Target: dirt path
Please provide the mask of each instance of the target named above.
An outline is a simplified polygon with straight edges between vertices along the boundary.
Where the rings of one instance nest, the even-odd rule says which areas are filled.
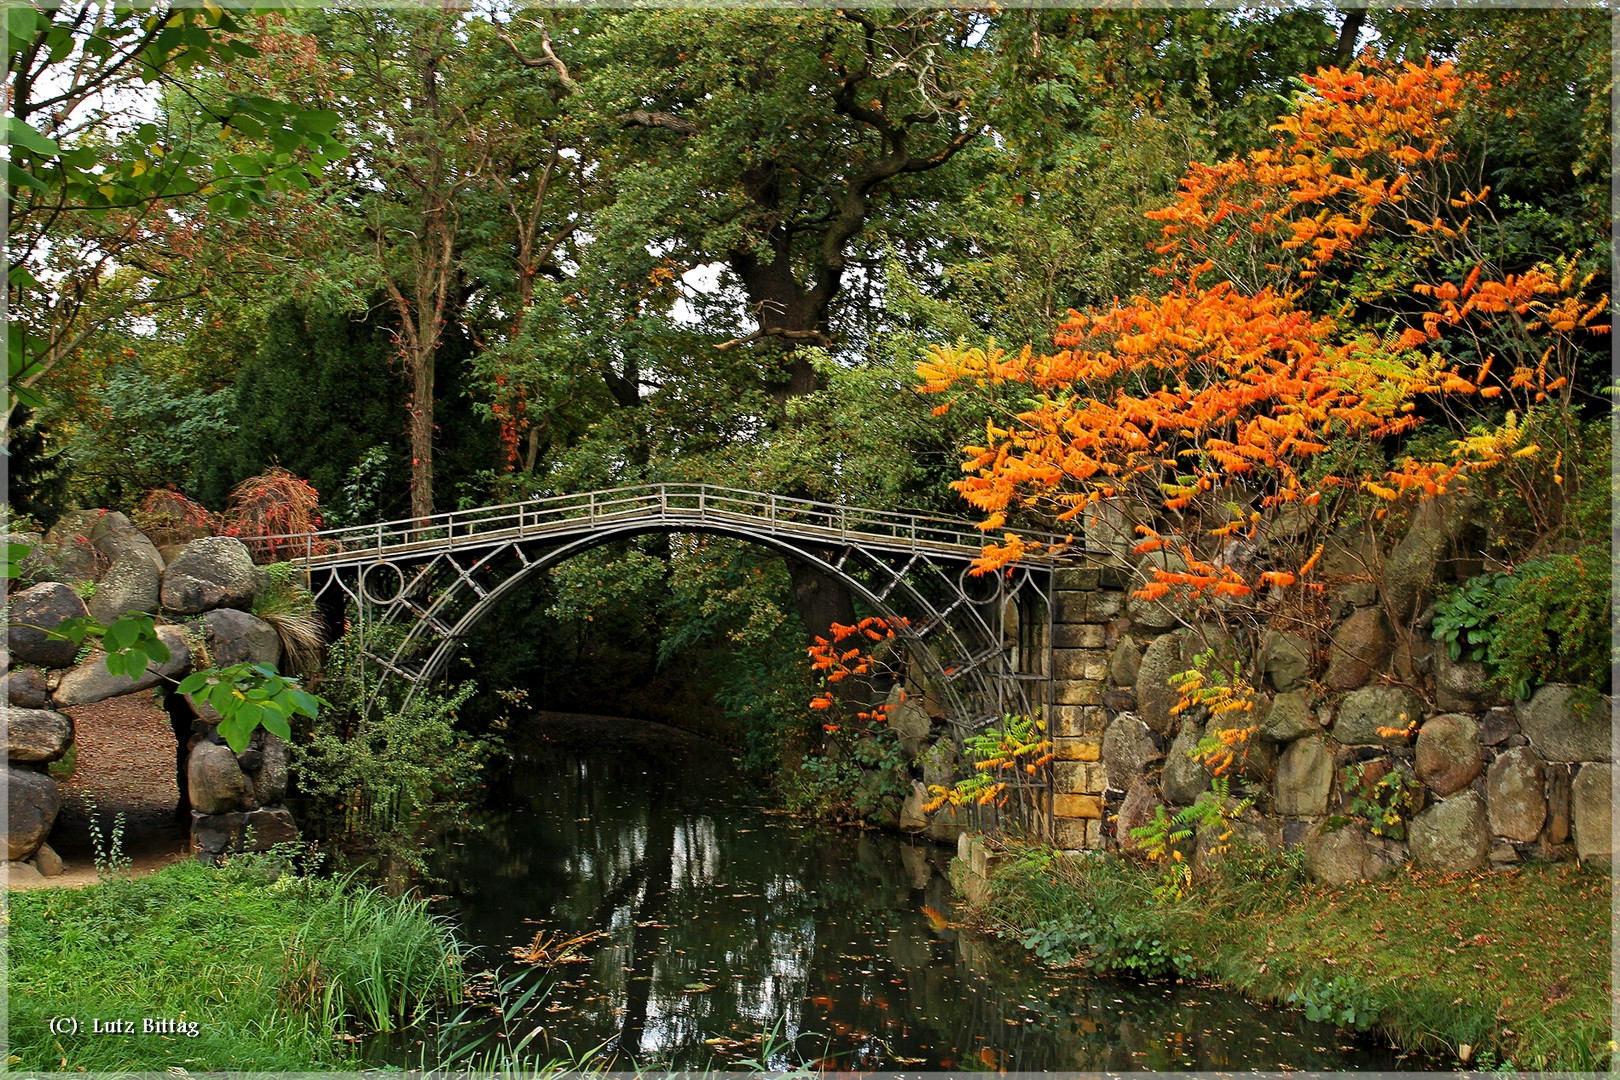
[[[65,710],[74,719],[77,751],[73,775],[61,784],[62,808],[48,842],[62,858],[67,869],[61,876],[15,883],[11,888],[76,887],[97,881],[90,825],[90,807],[93,801],[104,838],[113,838],[117,814],[125,816],[120,840],[123,853],[133,860],[131,872],[138,876],[188,857],[188,833],[175,816],[177,800],[175,740],[168,716],[148,694],[134,694]]]

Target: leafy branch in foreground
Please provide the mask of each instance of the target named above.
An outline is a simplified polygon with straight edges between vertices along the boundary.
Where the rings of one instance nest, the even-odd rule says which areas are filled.
[[[242,663],[225,667],[194,672],[179,683],[178,692],[192,696],[193,701],[205,701],[221,716],[217,729],[232,750],[239,753],[246,749],[253,732],[259,725],[285,741],[291,740],[290,720],[295,714],[316,718],[322,699],[302,689],[294,677],[280,675],[273,665],[262,663]]]

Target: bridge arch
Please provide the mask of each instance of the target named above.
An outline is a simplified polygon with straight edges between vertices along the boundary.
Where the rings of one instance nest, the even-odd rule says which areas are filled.
[[[1050,697],[1045,671],[1019,669],[1041,653],[1028,633],[1050,618],[1051,564],[1030,559],[1009,575],[971,576],[967,571],[983,540],[969,523],[868,510],[703,485],[650,485],[466,511],[429,519],[273,539],[305,550],[301,559],[313,590],[328,604],[342,597],[357,611],[362,653],[375,675],[364,691],[372,702],[388,679],[402,679],[409,696],[440,675],[470,632],[509,595],[533,577],[589,549],[617,540],[650,533],[719,535],[759,545],[816,570],[845,587],[866,607],[891,623],[911,660],[919,664],[959,735],[977,729],[1007,713],[1033,711]],[[1024,637],[1025,649],[1009,648],[1012,633]]]

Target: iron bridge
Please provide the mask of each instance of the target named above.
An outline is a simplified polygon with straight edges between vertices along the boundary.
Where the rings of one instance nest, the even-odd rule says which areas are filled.
[[[388,678],[407,683],[407,699],[443,673],[460,645],[481,620],[524,582],[571,557],[613,540],[654,532],[716,534],[762,545],[821,572],[845,586],[861,605],[890,623],[960,737],[1010,713],[1028,713],[1050,700],[1046,647],[1051,638],[1053,554],[1026,556],[1011,571],[973,576],[969,566],[983,548],[985,535],[970,522],[806,500],[706,484],[653,484],[545,498],[412,519],[255,540],[302,567],[311,590],[324,605],[346,600],[368,673],[364,699],[369,705]],[[1026,539],[1054,546],[1070,537],[1025,532]]]

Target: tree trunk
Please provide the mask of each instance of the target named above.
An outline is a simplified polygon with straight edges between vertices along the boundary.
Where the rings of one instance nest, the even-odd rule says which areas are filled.
[[[435,355],[437,340],[431,348],[414,350],[408,361],[412,384],[409,430],[412,455],[411,478],[411,512],[413,519],[422,520],[433,514],[433,459]]]

